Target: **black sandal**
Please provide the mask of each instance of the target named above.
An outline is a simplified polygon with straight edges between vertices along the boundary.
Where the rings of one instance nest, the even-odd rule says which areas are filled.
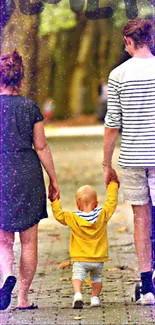
[[[7,309],[11,301],[11,296],[12,290],[13,290],[17,280],[15,276],[8,276],[5,282],[4,283],[3,287],[0,290],[0,310],[4,310]]]

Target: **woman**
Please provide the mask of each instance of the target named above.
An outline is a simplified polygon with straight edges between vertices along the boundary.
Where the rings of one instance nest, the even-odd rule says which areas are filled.
[[[37,263],[37,250],[38,224],[41,219],[47,218],[46,203],[46,193],[41,164],[43,165],[49,177],[49,195],[59,199],[59,190],[56,177],[53,160],[44,134],[43,117],[36,103],[28,98],[18,95],[24,75],[24,68],[21,56],[15,51],[0,58],[0,107],[1,111],[0,118],[1,141],[0,152],[1,178],[0,179],[0,201],[1,205],[0,224],[0,265],[3,283],[0,293],[0,309],[6,309],[10,303],[12,291],[16,282],[16,278],[12,274],[14,256],[13,251],[15,232],[19,232],[21,247],[21,254],[19,272],[19,282],[18,309],[33,309],[38,307],[28,301],[28,291],[36,271]]]

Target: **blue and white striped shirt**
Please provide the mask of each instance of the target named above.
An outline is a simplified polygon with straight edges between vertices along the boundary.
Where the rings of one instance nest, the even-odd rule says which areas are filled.
[[[95,223],[102,209],[103,208],[95,208],[95,209],[88,213],[78,210],[79,211],[73,212],[76,214],[80,217],[92,223]]]
[[[155,57],[149,58],[143,58],[133,57],[114,69],[109,75],[108,88],[108,108],[105,120],[105,126],[112,128],[120,128],[122,125],[122,136],[119,160],[118,165],[125,167],[146,167],[155,166]]]

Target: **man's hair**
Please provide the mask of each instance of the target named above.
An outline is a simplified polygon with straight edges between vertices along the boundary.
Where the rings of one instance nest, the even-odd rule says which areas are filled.
[[[129,20],[127,24],[124,26],[123,31],[123,36],[130,37],[134,41],[135,45],[136,48],[141,47],[145,44],[150,48],[154,47],[153,46],[153,26],[150,20],[142,19],[132,19],[134,20]]]
[[[21,81],[24,77],[24,67],[22,59],[22,56],[20,56],[16,49],[12,52],[7,54],[0,57],[0,82],[1,86],[7,87],[11,87],[13,91],[14,90],[18,90],[20,86],[21,82]]]

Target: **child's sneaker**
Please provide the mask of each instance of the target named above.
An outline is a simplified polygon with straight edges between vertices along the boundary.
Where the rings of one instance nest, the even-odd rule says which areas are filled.
[[[148,292],[150,293],[147,293],[143,295],[142,295],[140,299],[136,301],[136,304],[141,305],[154,305],[155,303],[155,298],[153,294],[154,293]]]
[[[76,309],[83,309],[83,305],[82,294],[80,292],[76,292],[73,298],[73,308]]]
[[[99,297],[95,296],[91,297],[91,307],[99,307],[100,305],[100,301]]]

